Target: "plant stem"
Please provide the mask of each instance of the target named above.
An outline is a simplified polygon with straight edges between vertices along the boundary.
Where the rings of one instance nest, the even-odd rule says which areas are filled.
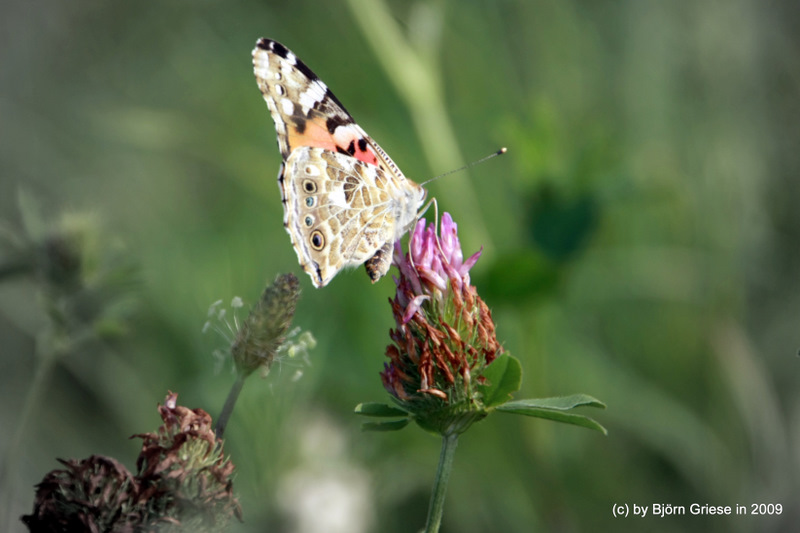
[[[245,380],[247,376],[243,372],[238,372],[236,380],[232,386],[222,410],[216,422],[215,431],[217,438],[221,439],[236,402],[241,391]]]
[[[16,486],[19,466],[21,462],[22,445],[26,430],[45,389],[52,372],[61,353],[54,347],[57,343],[52,339],[55,335],[49,330],[37,336],[35,346],[37,358],[35,373],[32,381],[27,390],[20,415],[0,471],[0,484],[9,487]],[[13,513],[11,512],[15,495],[14,491],[9,491],[3,502],[0,516],[5,515],[7,523],[3,525],[3,530],[10,530],[10,523]]]
[[[452,468],[454,456],[458,441],[458,433],[443,435],[441,452],[435,480],[431,497],[425,533],[437,533],[440,527],[442,516],[447,486]]]

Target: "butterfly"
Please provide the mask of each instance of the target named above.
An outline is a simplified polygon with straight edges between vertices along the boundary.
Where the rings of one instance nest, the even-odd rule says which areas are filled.
[[[364,264],[373,284],[389,271],[394,242],[400,239],[417,220],[426,195],[425,188],[406,178],[381,147],[364,132],[330,90],[297,56],[279,42],[263,38],[258,40],[253,51],[254,75],[274,121],[279,149],[283,160],[278,177],[284,211],[284,226],[289,234],[300,264],[317,288],[327,285],[341,269]]]

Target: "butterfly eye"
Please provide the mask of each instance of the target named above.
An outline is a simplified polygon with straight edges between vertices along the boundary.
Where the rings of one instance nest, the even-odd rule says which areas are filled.
[[[313,218],[310,216],[306,216],[304,220],[305,224],[309,227],[313,225]]]
[[[315,201],[314,197],[307,197],[305,201],[306,205],[309,207],[313,207]]]
[[[317,187],[316,183],[310,180],[304,180],[303,184],[303,188],[305,192],[311,194],[316,192],[317,191]]]
[[[317,251],[319,251],[323,249],[325,243],[324,238],[320,230],[316,230],[312,232],[310,241],[313,248]]]

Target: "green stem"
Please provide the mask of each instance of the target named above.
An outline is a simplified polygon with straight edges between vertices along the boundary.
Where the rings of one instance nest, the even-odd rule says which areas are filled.
[[[215,431],[217,438],[223,438],[223,434],[231,415],[236,402],[242,389],[245,380],[247,376],[242,372],[238,372],[236,380],[232,386],[222,410],[216,422]]]
[[[48,331],[36,337],[37,363],[33,379],[27,390],[22,409],[0,472],[0,485],[13,488],[17,483],[18,466],[21,462],[22,443],[29,423],[42,396],[46,385],[60,354],[54,347],[53,335]],[[6,517],[7,521],[11,521],[14,495],[14,491],[9,491],[3,503],[4,509],[0,509]],[[10,524],[6,522],[4,530],[10,530]]]
[[[438,533],[443,515],[443,510],[447,486],[452,468],[454,456],[458,441],[458,433],[454,433],[443,436],[441,452],[435,480],[431,497],[425,533]]]

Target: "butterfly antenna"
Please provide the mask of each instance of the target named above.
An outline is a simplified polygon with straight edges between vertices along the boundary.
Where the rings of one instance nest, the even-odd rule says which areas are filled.
[[[458,172],[465,170],[471,167],[495,157],[507,153],[507,147],[502,147],[497,151],[491,154],[480,159],[467,164],[463,166],[449,171],[434,177],[421,183],[420,185],[423,186],[433,181],[445,176]]]

